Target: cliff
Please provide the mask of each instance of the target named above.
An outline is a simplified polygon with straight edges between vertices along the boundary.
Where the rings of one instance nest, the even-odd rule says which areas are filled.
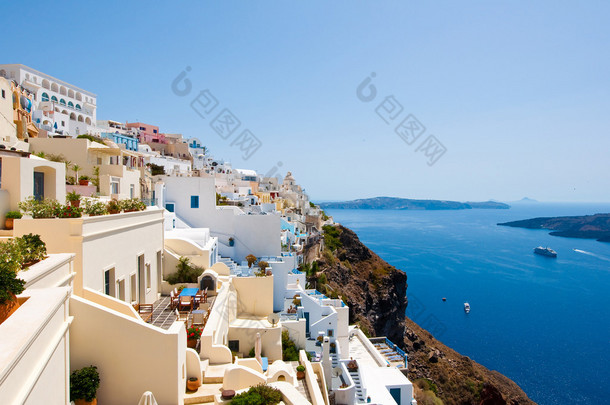
[[[506,204],[494,201],[480,202],[463,202],[440,200],[420,200],[390,197],[374,197],[376,198],[361,199],[339,202],[327,202],[318,204],[321,208],[338,209],[381,209],[404,210],[451,210],[474,209],[507,209],[511,207]]]
[[[501,223],[497,225],[504,226],[517,227],[529,229],[544,229],[551,230],[550,235],[566,237],[596,239],[603,242],[610,242],[610,214],[594,214],[596,215],[556,217],[544,217]]]
[[[407,274],[387,263],[363,244],[354,232],[340,225],[324,227],[324,247],[320,258],[314,266],[314,272],[309,271],[308,282],[317,284],[317,288],[329,295],[341,296],[350,308],[350,323],[358,323],[364,332],[372,336],[386,336],[407,350],[409,362],[408,376],[416,387],[416,398],[420,405],[435,404],[511,405],[534,404],[514,382],[497,372],[490,370],[447,347],[411,320],[405,317],[407,280]]]

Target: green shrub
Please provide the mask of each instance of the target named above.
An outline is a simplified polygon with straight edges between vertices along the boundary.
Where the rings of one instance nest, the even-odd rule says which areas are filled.
[[[296,367],[296,371],[299,372],[303,372],[305,371],[305,367],[302,365],[300,365]]]
[[[342,246],[339,236],[341,232],[337,227],[330,225],[324,225],[323,228],[325,245],[333,252]]]
[[[9,211],[5,214],[5,218],[8,219],[18,219],[22,218],[22,215],[20,211]]]
[[[77,136],[77,139],[87,139],[93,142],[96,142],[102,144],[106,145],[105,144],[102,138],[97,137],[87,134],[82,134]]]
[[[247,357],[250,358],[254,358],[255,356],[255,349],[253,346],[249,352]]]
[[[22,211],[26,214],[30,215],[34,218],[54,218],[56,209],[61,205],[58,201],[52,199],[36,200],[32,195],[25,200],[19,203],[18,205],[21,211]]]
[[[73,207],[69,205],[59,205],[55,207],[54,216],[58,218],[80,218],[82,215],[83,209],[79,207]]]
[[[294,342],[290,338],[288,331],[283,330],[282,333],[282,353],[283,361],[299,361],[299,351]]]
[[[276,389],[260,383],[259,385],[252,387],[246,392],[236,395],[231,402],[232,405],[274,405],[279,403],[282,399],[282,395],[280,391]]]
[[[14,295],[20,294],[25,289],[25,282],[17,277],[17,273],[21,268],[23,262],[23,258],[19,241],[15,239],[10,239],[0,244],[0,304],[3,304],[8,301],[12,300]]]
[[[127,199],[119,201],[119,204],[122,210],[126,212],[135,211],[142,211],[146,209],[146,204],[139,199],[135,198],[130,198],[132,199]]]
[[[86,199],[84,202],[84,213],[93,216],[104,215],[108,213],[106,204],[102,201],[90,199]]]
[[[83,399],[86,401],[91,402],[96,396],[97,389],[99,388],[100,382],[99,374],[96,366],[89,366],[73,372],[70,377],[70,397],[71,401],[79,399]]]
[[[196,283],[199,276],[203,273],[203,269],[199,267],[190,265],[190,260],[186,257],[183,256],[179,258],[179,261],[176,267],[176,272],[168,276],[167,279],[168,283],[172,285],[179,283]]]
[[[17,238],[22,257],[23,262],[26,263],[38,261],[42,260],[46,257],[47,251],[45,242],[41,239],[40,235],[30,233],[19,238]]]
[[[67,201],[79,201],[81,197],[81,195],[73,191],[67,193],[66,198]]]

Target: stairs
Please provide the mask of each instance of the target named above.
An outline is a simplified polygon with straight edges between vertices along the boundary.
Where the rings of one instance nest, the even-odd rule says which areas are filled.
[[[359,370],[349,370],[349,373],[352,380],[356,386],[356,401],[359,403],[366,403],[365,393],[361,383],[360,375],[359,374]]]
[[[232,274],[237,270],[238,264],[230,258],[220,257],[218,261],[223,263],[228,266]]]

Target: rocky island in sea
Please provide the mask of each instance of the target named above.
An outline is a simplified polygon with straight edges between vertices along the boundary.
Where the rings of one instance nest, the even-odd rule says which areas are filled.
[[[544,229],[551,230],[550,235],[575,238],[594,239],[603,242],[610,242],[610,213],[581,216],[549,217],[541,217],[530,219],[500,223],[498,225],[503,226],[516,227],[530,229]]]
[[[507,204],[495,201],[477,202],[462,202],[442,200],[423,200],[402,198],[390,197],[373,197],[375,198],[360,199],[338,202],[323,202],[319,204],[322,209],[377,209],[400,210],[452,210],[475,209],[507,209],[511,207]]]

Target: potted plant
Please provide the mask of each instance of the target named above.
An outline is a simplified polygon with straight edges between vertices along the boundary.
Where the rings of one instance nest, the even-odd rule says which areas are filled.
[[[77,405],[91,404],[93,405],[97,404],[96,393],[100,384],[99,374],[96,366],[89,366],[73,372],[70,377],[70,398]]]
[[[230,246],[232,246],[230,247],[234,246],[235,242],[233,237],[231,237],[228,239],[229,245]]]
[[[194,326],[190,326],[192,327],[187,328],[187,347],[192,348],[196,348],[197,340],[201,337],[202,331],[200,328]]]
[[[258,265],[262,274],[264,275],[265,273],[266,268],[270,266],[269,265],[268,262],[264,261],[259,261]]]
[[[16,311],[19,306],[16,295],[20,294],[25,289],[25,282],[17,277],[17,272],[20,270],[23,258],[18,241],[10,239],[0,244],[0,324],[9,317],[12,313]]]
[[[68,193],[67,192],[66,199],[72,207],[79,207],[80,205],[80,201],[81,195],[75,192],[76,191],[72,191]]]
[[[248,267],[251,268],[254,263],[255,263],[257,259],[255,255],[250,254],[246,256],[246,260],[248,264]]]
[[[59,205],[61,206],[57,206],[54,213],[57,218],[80,218],[82,215],[82,209],[78,207],[76,207],[69,205]]]
[[[97,201],[92,199],[86,199],[84,203],[84,213],[91,216],[95,216],[104,215],[108,213],[107,209],[107,205],[103,202],[98,200]]]
[[[89,184],[89,180],[90,180],[89,176],[84,175],[79,177],[79,185],[84,186],[88,186]]]
[[[334,354],[335,352],[336,354],[336,346],[335,342],[331,342],[330,345],[330,353]]]
[[[118,214],[121,210],[121,205],[119,201],[115,199],[112,199],[107,203],[106,208],[109,214]]]
[[[46,245],[39,235],[30,233],[18,238],[15,238],[22,255],[22,268],[25,268],[46,258],[47,252]]]
[[[14,219],[18,219],[22,218],[22,215],[20,211],[10,211],[6,213],[5,218],[5,228],[12,231],[14,223]]]
[[[301,380],[305,378],[305,367],[302,365],[300,365],[296,367],[297,375],[297,379]]]
[[[348,370],[354,371],[358,370],[358,365],[356,361],[357,360],[350,360],[347,365]]]
[[[197,391],[198,387],[200,386],[199,379],[195,377],[189,377],[187,381],[187,390],[192,391]]]

